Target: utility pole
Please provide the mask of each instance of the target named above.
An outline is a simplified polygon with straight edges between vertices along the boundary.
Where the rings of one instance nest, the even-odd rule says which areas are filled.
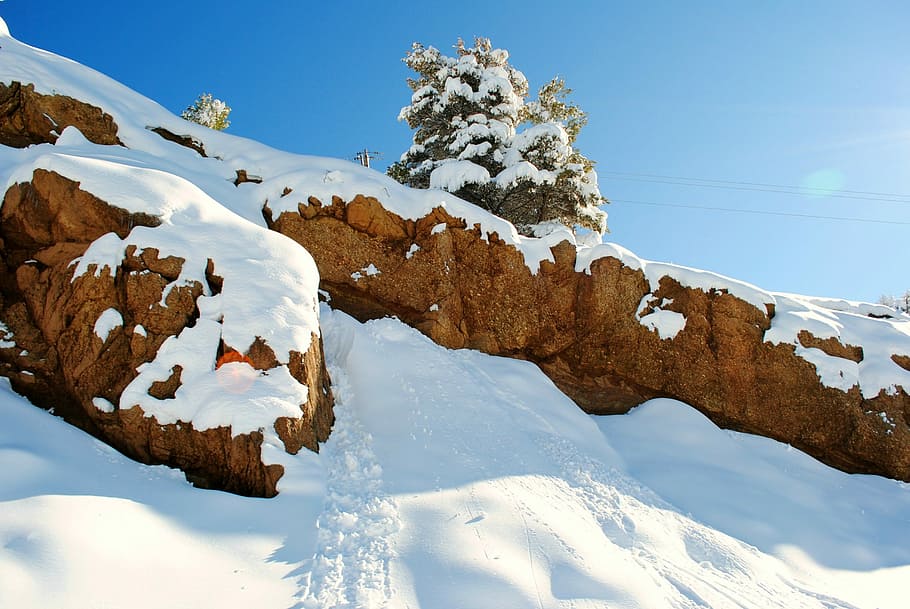
[[[370,160],[381,158],[381,153],[367,150],[369,149],[364,148],[363,150],[358,152],[354,157],[354,160],[358,161],[363,167],[370,168]]]

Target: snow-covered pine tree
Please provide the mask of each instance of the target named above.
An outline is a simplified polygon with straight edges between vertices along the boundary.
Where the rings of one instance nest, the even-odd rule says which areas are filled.
[[[571,145],[588,118],[576,105],[565,102],[570,91],[561,79],[553,79],[540,90],[537,101],[527,103],[528,84],[523,74],[508,63],[509,52],[493,48],[489,38],[475,38],[474,47],[466,48],[461,39],[456,45],[457,57],[447,57],[434,48],[415,43],[403,61],[419,75],[407,81],[413,93],[410,105],[403,108],[398,117],[415,130],[413,145],[387,172],[396,180],[416,188],[442,188],[512,221],[522,232],[531,233],[533,225],[556,220],[568,226],[580,225],[601,234],[606,231],[606,213],[597,207],[606,202],[600,194],[592,163]],[[531,123],[524,131],[516,132],[521,123]]]
[[[210,93],[202,93],[192,105],[188,107],[181,113],[181,117],[185,119],[219,131],[226,129],[230,124],[228,116],[232,109],[223,101],[214,98]]]
[[[574,146],[575,139],[587,122],[587,115],[576,104],[565,101],[572,92],[561,78],[554,78],[540,89],[537,100],[523,106],[522,119],[532,124],[514,137],[506,157],[507,169],[497,176],[496,181],[506,192],[500,213],[522,228],[550,221],[556,221],[569,226],[579,225],[601,234],[607,231],[606,220],[608,215],[598,207],[607,202],[599,191],[593,162],[580,153]]]
[[[456,57],[445,56],[436,49],[415,42],[404,62],[419,75],[407,82],[413,92],[411,104],[402,109],[398,120],[405,120],[416,130],[412,146],[388,172],[402,183],[419,188],[437,187],[450,191],[467,200],[486,207],[500,194],[491,179],[502,171],[506,148],[514,135],[527,92],[527,81],[522,73],[509,65],[507,51],[493,48],[489,39],[477,37],[469,49],[460,38],[455,47]]]

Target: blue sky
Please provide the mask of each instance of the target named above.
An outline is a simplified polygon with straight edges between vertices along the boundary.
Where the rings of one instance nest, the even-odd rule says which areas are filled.
[[[558,73],[575,91],[573,98],[590,115],[577,144],[597,164],[602,192],[610,199],[610,239],[647,258],[712,270],[773,290],[865,300],[910,289],[907,259],[910,230],[910,5],[905,2],[571,2],[328,2],[149,2],[5,0],[0,11],[15,38],[76,60],[114,77],[177,113],[205,90],[233,106],[231,132],[294,152],[348,158],[364,147],[382,152],[381,170],[410,145],[410,129],[395,120],[399,109],[408,102],[407,69],[400,60],[414,40],[448,50],[458,37],[487,36],[511,53],[513,65],[527,74],[533,90]],[[800,195],[807,184],[838,189],[835,193]],[[850,222],[804,216],[854,218]]]

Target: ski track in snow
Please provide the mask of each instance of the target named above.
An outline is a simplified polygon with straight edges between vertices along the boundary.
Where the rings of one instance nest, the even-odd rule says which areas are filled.
[[[340,609],[382,608],[388,606],[392,595],[389,569],[394,553],[391,538],[400,527],[397,505],[383,490],[382,471],[371,448],[372,439],[347,403],[352,394],[344,372],[339,366],[329,365],[335,399],[335,423],[331,437],[323,448],[323,457],[327,463],[326,502],[317,522],[317,546],[310,573],[303,577],[304,589],[299,609],[321,609],[330,607]]]

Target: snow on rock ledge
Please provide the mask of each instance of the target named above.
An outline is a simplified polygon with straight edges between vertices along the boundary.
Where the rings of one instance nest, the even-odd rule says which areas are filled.
[[[267,215],[270,226],[300,242],[314,257],[332,304],[362,320],[394,314],[443,345],[533,360],[577,403],[593,414],[622,412],[653,397],[672,397],[695,406],[718,424],[783,440],[841,469],[910,480],[910,319],[879,319],[823,307],[812,300],[769,293],[748,284],[704,271],[645,261],[617,245],[579,246],[566,231],[556,231],[539,239],[513,239],[508,232],[492,234],[483,224],[455,214],[451,205],[437,207],[416,220],[388,210],[376,199],[357,195],[347,202],[337,195],[324,201],[304,190],[282,201],[285,213]],[[351,276],[371,265],[383,271],[366,282]]]
[[[196,485],[251,495],[274,496],[282,471],[280,453],[316,448],[328,435],[332,419],[332,399],[322,356],[317,313],[317,271],[311,258],[298,245],[232,214],[191,184],[168,173],[68,155],[48,154],[35,157],[15,171],[0,213],[5,292],[0,313],[13,333],[17,349],[0,351],[3,370],[17,390],[142,462],[179,466]],[[241,361],[216,367],[218,357],[231,352],[245,353]]]
[[[446,346],[474,348],[534,360],[577,402],[593,412],[621,412],[653,396],[672,396],[694,405],[718,423],[787,441],[840,468],[910,479],[909,319],[871,319],[884,313],[873,306],[778,294],[708,272],[643,260],[616,244],[581,245],[564,229],[535,238],[521,237],[509,223],[440,190],[411,190],[378,173],[342,160],[293,155],[183,121],[149,100],[91,69],[4,37],[0,63],[0,84],[20,83],[46,98],[66,96],[95,108],[95,116],[115,124],[118,147],[91,144],[59,117],[50,115],[59,128],[55,146],[42,144],[19,150],[0,147],[0,182],[11,188],[47,170],[82,181],[83,188],[120,208],[114,235],[77,247],[58,240],[31,263],[33,246],[14,254],[15,282],[35,281],[50,267],[80,256],[75,284],[108,281],[125,269],[127,289],[149,284],[148,313],[131,315],[123,306],[124,328],[110,331],[111,346],[123,336],[138,353],[154,345],[136,364],[153,361],[167,335],[179,338],[140,374],[164,420],[184,417],[186,386],[195,369],[176,360],[179,345],[207,337],[204,327],[181,337],[181,330],[201,319],[220,324],[224,344],[242,351],[254,338],[238,320],[255,318],[261,301],[237,297],[228,266],[254,267],[257,262],[239,260],[245,247],[256,243],[283,261],[295,257],[261,231],[245,232],[242,247],[220,246],[212,270],[200,253],[214,244],[180,229],[179,243],[159,239],[169,224],[192,228],[227,218],[244,231],[264,223],[304,244],[316,258],[332,303],[363,318],[395,314]],[[7,298],[3,317],[17,346],[0,349],[21,388],[32,386],[37,400],[43,393],[42,367],[56,367],[56,359],[22,347],[37,331],[15,320],[50,309],[70,289],[53,283],[40,307],[19,307]],[[310,336],[299,318],[293,286],[269,310],[269,335],[249,347],[251,359],[277,365]],[[289,285],[298,270],[260,267],[248,293],[259,293],[261,285]],[[48,315],[45,323],[51,341],[71,330],[73,318]],[[25,239],[50,244],[55,236],[39,231]],[[103,382],[95,393],[71,401],[107,396]],[[86,374],[76,361],[69,364],[80,380]],[[643,312],[640,304],[645,297],[657,307]],[[126,387],[97,370],[118,391]],[[93,126],[71,122],[88,136]],[[89,332],[102,309],[87,320]],[[177,324],[177,310],[190,315]],[[296,379],[293,357],[287,367]]]

